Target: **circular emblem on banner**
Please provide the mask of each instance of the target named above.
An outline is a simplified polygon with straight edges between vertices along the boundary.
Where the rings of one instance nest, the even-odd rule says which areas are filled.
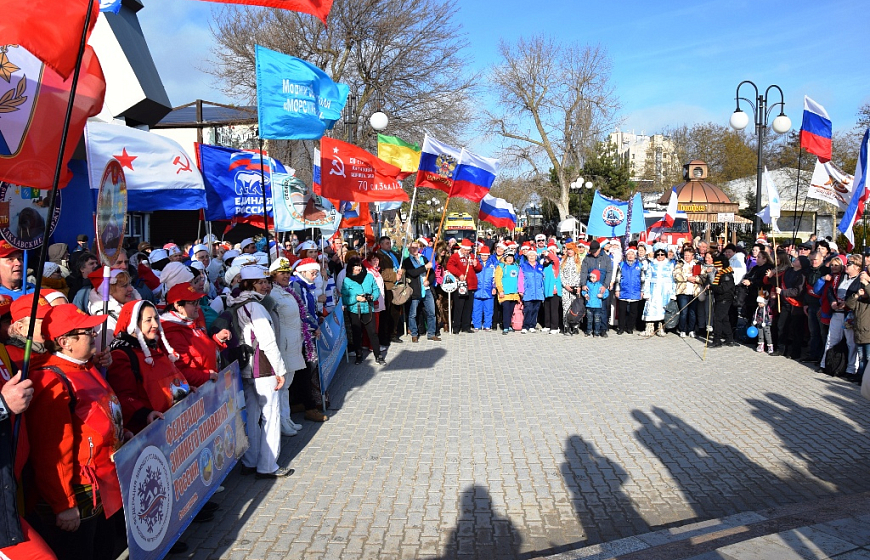
[[[225,429],[224,442],[224,447],[225,453],[228,458],[232,458],[236,449],[234,449],[235,441],[232,426],[227,425]]]
[[[214,467],[215,469],[213,454],[210,448],[206,447],[201,452],[199,458],[200,475],[203,482],[206,486],[210,485],[214,476]]]
[[[53,216],[49,219],[48,212],[50,191],[32,188],[9,183],[3,181],[0,185],[0,233],[13,247],[23,250],[35,249],[41,245],[47,231],[50,236],[57,224],[61,210],[61,192],[57,191],[59,196]]]
[[[602,212],[602,218],[606,226],[615,227],[621,224],[625,218],[625,213],[618,207],[614,205],[607,205]]]
[[[142,550],[149,552],[158,548],[162,543],[170,524],[173,501],[170,466],[162,452],[156,446],[149,446],[144,449],[138,458],[132,471],[128,500],[129,524],[136,543]]]
[[[126,181],[122,166],[117,160],[113,159],[107,163],[103,173],[98,194],[96,226],[98,252],[104,265],[110,266],[114,263],[117,253],[123,246],[128,204]]]

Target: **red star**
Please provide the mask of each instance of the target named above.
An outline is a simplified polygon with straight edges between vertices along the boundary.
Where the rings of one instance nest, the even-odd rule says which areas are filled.
[[[130,170],[134,170],[132,163],[139,156],[132,156],[128,154],[125,147],[123,151],[122,155],[113,155],[114,158],[121,164],[122,168],[127,166]]]

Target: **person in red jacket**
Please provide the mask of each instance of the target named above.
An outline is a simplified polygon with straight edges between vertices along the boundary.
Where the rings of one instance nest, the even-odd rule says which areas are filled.
[[[210,380],[216,382],[218,375],[217,353],[224,349],[231,334],[226,328],[210,337],[204,328],[197,323],[200,316],[199,302],[202,296],[190,283],[181,283],[172,287],[166,297],[167,304],[161,320],[168,341],[180,357],[175,364],[192,386],[198,387]]]
[[[453,304],[452,333],[457,334],[461,332],[472,333],[471,320],[473,305],[473,294],[477,288],[477,278],[476,273],[482,271],[482,265],[472,252],[473,244],[470,239],[464,239],[461,243],[459,251],[451,255],[447,263],[447,271],[459,280],[459,288],[452,294]]]
[[[111,558],[114,551],[114,525],[107,520],[122,508],[123,501],[112,455],[125,441],[120,401],[91,361],[95,353],[94,328],[106,321],[106,315],[88,316],[72,303],[50,308],[43,321],[43,331],[55,351],[31,375],[35,395],[25,415],[29,425],[39,429],[38,437],[31,436],[30,462],[35,472],[33,481],[37,497],[35,509],[27,517],[60,559]]]
[[[137,433],[190,393],[189,382],[174,364],[180,358],[166,339],[156,307],[148,301],[136,300],[123,305],[115,330],[116,337],[111,346],[112,363],[107,372],[107,381],[120,399],[125,426],[133,433]]]

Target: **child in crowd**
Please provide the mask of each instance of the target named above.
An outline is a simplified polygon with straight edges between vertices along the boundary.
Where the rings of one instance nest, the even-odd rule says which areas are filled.
[[[477,274],[478,280],[478,287],[474,294],[472,314],[472,325],[475,330],[480,330],[489,331],[492,329],[493,307],[493,301],[495,289],[494,276],[494,272],[498,263],[490,259],[490,250],[487,246],[482,245],[478,252],[480,260],[484,264],[481,272]]]
[[[771,329],[771,312],[767,299],[762,295],[757,296],[757,307],[753,316],[752,323],[758,330],[758,341],[757,352],[761,353],[765,351],[765,344],[767,344],[767,350],[768,354],[772,354],[774,350],[773,347]]]
[[[607,327],[603,321],[603,302],[609,295],[609,291],[601,281],[601,272],[597,269],[593,269],[589,274],[587,283],[582,289],[582,293],[586,301],[587,313],[587,323],[586,336],[596,336],[607,337],[606,331]]]

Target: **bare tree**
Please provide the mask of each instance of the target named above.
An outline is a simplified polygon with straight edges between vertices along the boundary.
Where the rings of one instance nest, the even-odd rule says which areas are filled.
[[[256,100],[255,44],[306,60],[327,72],[334,81],[349,84],[352,92],[343,119],[330,134],[374,151],[377,137],[368,125],[368,117],[381,108],[391,119],[386,133],[419,142],[426,130],[450,142],[464,134],[470,96],[474,93],[477,76],[469,73],[465,33],[455,19],[456,0],[335,0],[328,19],[328,28],[312,16],[286,10],[228,7],[218,12],[211,23],[211,30],[216,42],[209,67],[204,69],[215,77],[215,82],[227,95],[246,104]],[[293,142],[295,167],[300,142]],[[307,142],[304,155],[309,155],[314,146]],[[281,143],[272,142],[273,149],[280,149]]]
[[[485,126],[488,134],[502,139],[501,162],[508,168],[522,169],[530,180],[534,180],[537,193],[554,203],[562,220],[569,214],[569,185],[572,179],[568,170],[581,168],[587,155],[603,132],[614,125],[614,116],[619,106],[610,82],[610,59],[602,47],[576,44],[563,45],[541,35],[521,40],[512,45],[502,42],[499,48],[502,62],[492,69],[489,78],[491,91],[498,108],[487,113]],[[550,180],[550,169],[554,171],[555,182]]]

